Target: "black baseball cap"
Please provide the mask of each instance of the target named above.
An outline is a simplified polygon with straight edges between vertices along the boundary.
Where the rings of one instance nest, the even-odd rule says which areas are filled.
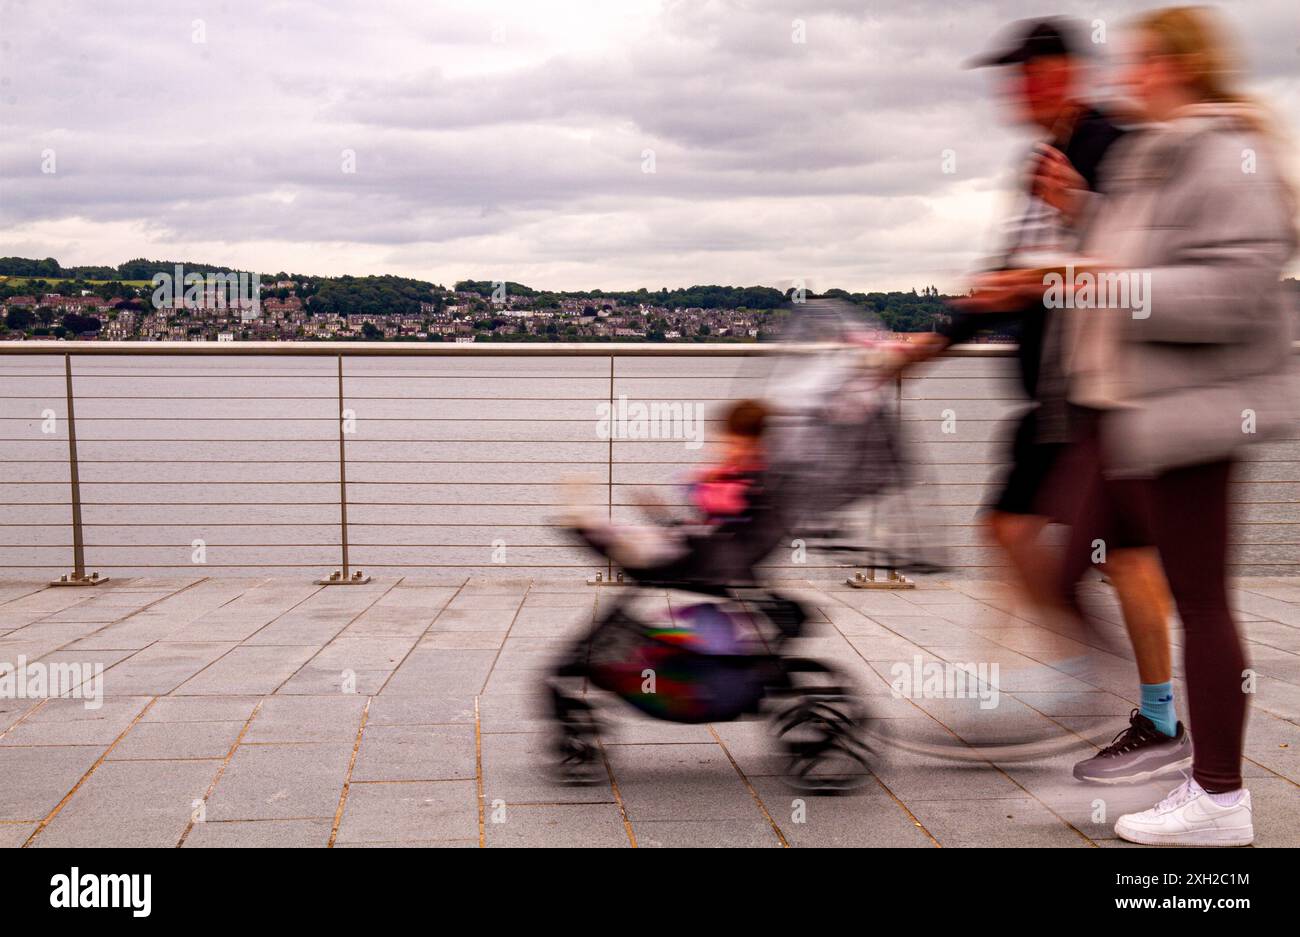
[[[1079,39],[1076,22],[1065,17],[1053,17],[1044,19],[1019,20],[1007,29],[1009,43],[998,49],[970,60],[966,63],[966,67],[973,68],[1024,63],[1040,57],[1086,54],[1087,45]]]

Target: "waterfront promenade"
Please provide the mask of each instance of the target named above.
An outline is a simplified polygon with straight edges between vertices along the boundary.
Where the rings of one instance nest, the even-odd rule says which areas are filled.
[[[547,778],[546,723],[538,711],[536,684],[563,637],[582,627],[616,591],[575,577],[491,580],[448,573],[438,577],[377,577],[366,586],[321,587],[303,578],[124,577],[92,588],[51,588],[36,579],[0,582],[0,661],[102,664],[102,706],[91,710],[82,699],[0,699],[0,844],[13,847],[88,846],[628,846],[1115,846],[1114,817],[1149,805],[1177,780],[1114,788],[1087,787],[1070,779],[1069,765],[1122,727],[1137,692],[1133,664],[1119,657],[1095,652],[1081,668],[1068,642],[1022,616],[1001,585],[973,579],[926,582],[913,591],[852,591],[835,580],[785,584],[815,612],[815,628],[800,650],[835,662],[852,674],[878,716],[905,738],[977,741],[1023,731],[1078,740],[1076,750],[1022,764],[952,763],[886,748],[875,756],[869,781],[856,797],[810,798],[787,788],[763,722],[684,726],[649,721],[610,701],[604,776],[592,787],[567,786]],[[1256,808],[1257,846],[1300,846],[1300,577],[1240,579],[1234,596],[1258,675],[1244,771]],[[1001,702],[986,712],[970,701],[894,698],[888,683],[892,665],[923,660],[999,662]],[[1091,599],[1113,629],[1120,628],[1110,590],[1097,582]],[[654,593],[641,599],[651,612],[680,597]]]

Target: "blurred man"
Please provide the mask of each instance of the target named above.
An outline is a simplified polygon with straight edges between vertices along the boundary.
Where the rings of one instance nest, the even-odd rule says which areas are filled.
[[[1144,533],[1082,513],[1098,504],[1076,489],[1052,491],[1071,438],[1062,363],[1044,346],[1054,312],[1044,305],[1041,278],[1032,290],[1019,279],[1012,290],[997,271],[980,277],[971,296],[957,303],[957,313],[942,331],[937,346],[965,341],[982,329],[1013,324],[1018,330],[1018,356],[1023,387],[1032,404],[1013,434],[1009,473],[984,518],[988,533],[1007,555],[1023,590],[1041,607],[1075,611],[1071,580],[1063,584],[1058,558],[1038,542],[1050,518],[1107,537],[1103,571],[1116,590],[1138,664],[1141,706],[1131,714],[1129,727],[1097,755],[1075,766],[1078,779],[1106,784],[1135,781],[1191,766],[1191,739],[1175,715],[1168,624],[1170,600],[1156,551],[1145,541]],[[1099,169],[1108,151],[1124,132],[1082,99],[1085,48],[1070,20],[1054,18],[1017,23],[1010,46],[971,62],[974,67],[1001,66],[1008,76],[1008,98],[1020,119],[1041,132],[1022,193],[1023,211],[1012,223],[998,267],[1003,270],[1054,267],[1077,250],[1072,196],[1082,190],[1097,191]]]

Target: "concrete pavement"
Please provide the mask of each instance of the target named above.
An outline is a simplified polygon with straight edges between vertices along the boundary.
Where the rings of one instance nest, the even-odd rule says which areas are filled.
[[[954,580],[905,591],[857,591],[832,581],[786,584],[814,613],[815,625],[798,651],[833,661],[855,677],[876,716],[902,737],[929,741],[984,740],[1025,732],[1077,742],[1075,749],[1025,763],[957,763],[890,748],[877,754],[869,782],[856,797],[803,796],[786,786],[764,722],[687,726],[650,721],[612,699],[604,709],[613,724],[604,741],[608,779],[589,787],[564,786],[547,775],[546,722],[539,714],[535,687],[564,636],[585,625],[616,592],[574,580],[378,579],[365,586],[323,587],[292,579],[192,578],[114,580],[93,588],[50,588],[39,582],[0,581],[0,669],[25,659],[29,678],[93,680],[94,665],[102,666],[101,705],[80,698],[0,697],[0,845],[11,846],[659,846],[1114,846],[1113,819],[1162,797],[1178,780],[1115,788],[1086,787],[1070,778],[1069,766],[1122,728],[1138,692],[1133,664],[1119,655],[1091,653],[1033,622],[998,583]],[[1257,846],[1300,846],[1300,578],[1240,579],[1234,597],[1257,675],[1244,772],[1255,801]],[[890,690],[895,668],[946,662],[998,664],[999,704],[986,711],[973,699],[897,698]],[[1113,595],[1096,583],[1091,598],[1111,633],[1122,634]],[[684,598],[658,592],[637,598],[651,615]]]

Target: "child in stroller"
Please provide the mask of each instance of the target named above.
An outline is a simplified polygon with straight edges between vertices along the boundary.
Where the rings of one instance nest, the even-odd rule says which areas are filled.
[[[588,545],[620,566],[625,574],[642,585],[663,584],[700,586],[705,593],[714,594],[717,582],[741,582],[753,579],[752,567],[771,550],[782,531],[777,529],[781,522],[765,485],[766,460],[762,440],[770,412],[766,405],[756,400],[742,400],[732,405],[725,416],[721,461],[694,475],[687,492],[697,516],[690,521],[659,523],[649,526],[617,525],[598,518],[574,518],[573,531]],[[641,505],[647,510],[662,517],[663,507],[653,502]]]

